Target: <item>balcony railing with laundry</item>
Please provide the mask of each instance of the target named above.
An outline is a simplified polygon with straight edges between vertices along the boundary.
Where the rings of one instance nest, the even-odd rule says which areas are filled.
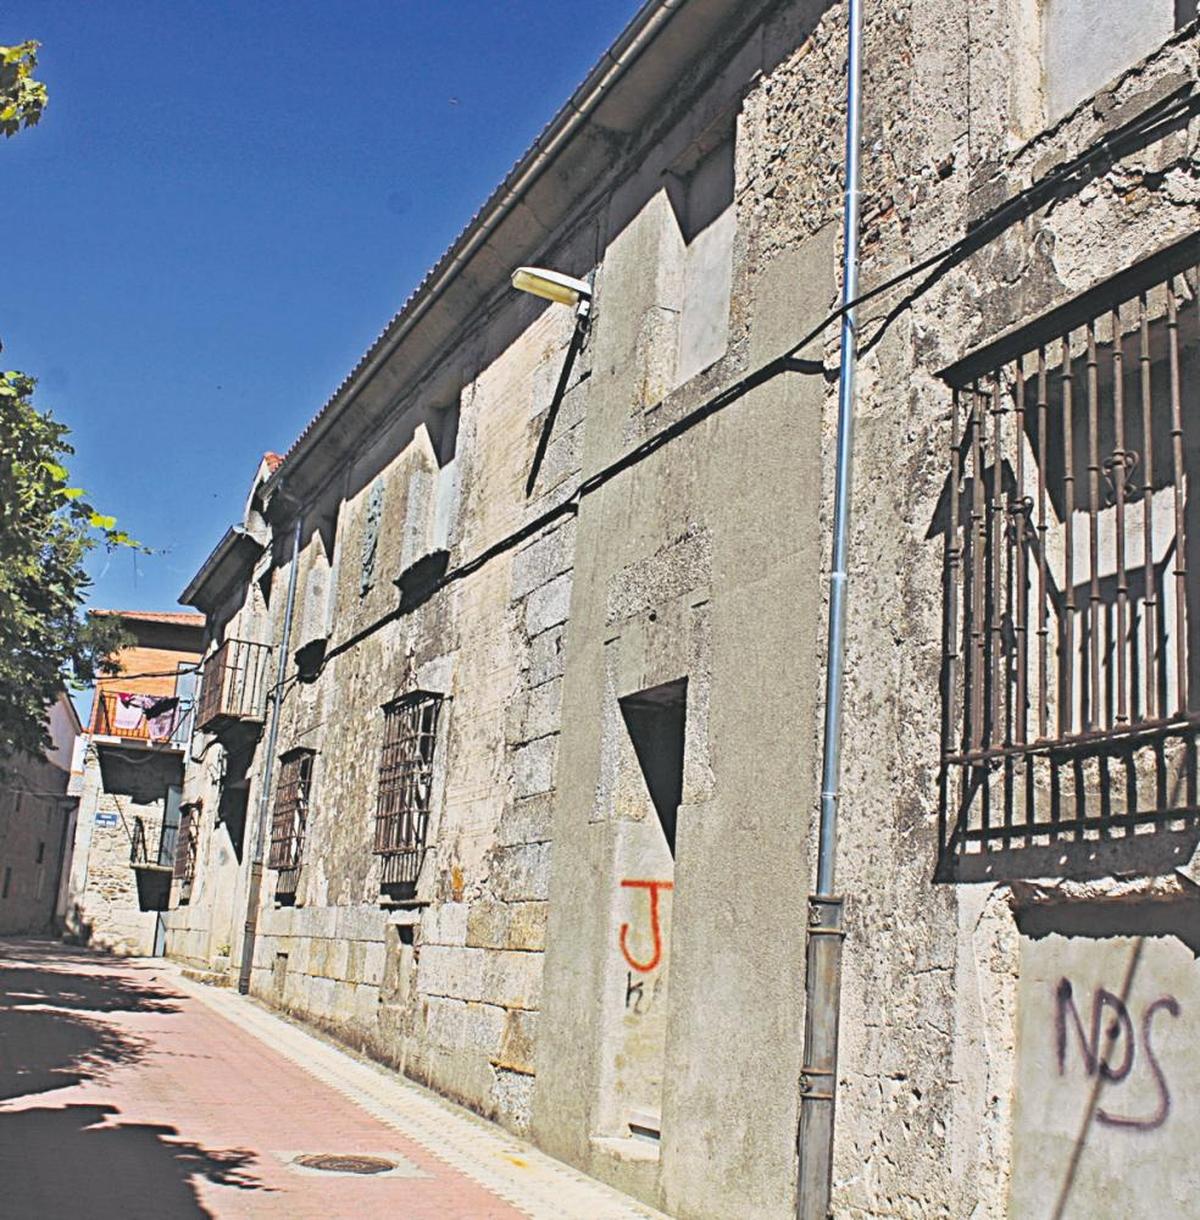
[[[185,748],[191,734],[194,716],[194,700],[181,694],[149,694],[106,690],[97,693],[91,730],[94,734],[181,750]]]

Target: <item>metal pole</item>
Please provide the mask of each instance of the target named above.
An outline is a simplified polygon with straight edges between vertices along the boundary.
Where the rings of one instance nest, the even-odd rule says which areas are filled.
[[[848,0],[848,78],[845,171],[844,237],[841,346],[832,560],[831,567],[823,765],[816,889],[809,899],[804,1060],[801,1074],[797,1208],[798,1220],[826,1220],[830,1216],[843,929],[841,898],[834,894],[840,767],[845,643],[847,560],[852,480],[853,422],[858,317],[852,303],[858,295],[858,262],[860,183],[862,0]]]
[[[285,682],[297,580],[298,563],[303,517],[298,513],[294,527],[291,562],[283,628],[277,664],[277,676],[272,699],[272,706],[254,840],[238,985],[239,992],[244,995],[249,991],[257,929],[258,913],[261,894],[265,837],[281,709],[283,687]]]

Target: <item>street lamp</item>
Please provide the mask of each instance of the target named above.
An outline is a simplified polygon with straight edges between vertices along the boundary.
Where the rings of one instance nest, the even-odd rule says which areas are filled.
[[[588,328],[593,288],[588,282],[556,271],[536,267],[522,266],[514,270],[511,279],[513,288],[557,303],[575,307],[575,323],[570,342],[553,397],[543,425],[526,484],[526,497],[532,495],[574,363],[583,344]]]
[[[512,274],[512,288],[555,302],[575,307],[577,318],[583,319],[589,315],[592,295],[592,288],[586,281],[552,270],[526,266],[517,268]]]

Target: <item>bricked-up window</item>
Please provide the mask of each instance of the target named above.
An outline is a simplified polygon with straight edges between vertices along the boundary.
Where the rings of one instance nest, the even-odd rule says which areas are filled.
[[[180,807],[180,818],[174,853],[173,876],[185,886],[189,886],[194,879],[198,847],[200,814],[201,810],[199,804],[185,804]]]
[[[954,431],[943,523],[947,530],[943,748],[943,845],[954,855],[1050,844],[1066,835],[1079,840],[1135,835],[1195,815],[1200,643],[1194,578],[1200,570],[1200,429],[1194,417],[1198,356],[1194,248],[1184,242],[948,371],[954,392]]]
[[[301,860],[305,832],[308,816],[314,753],[310,749],[293,750],[282,756],[273,813],[269,861],[269,868],[290,872],[298,870]],[[279,884],[284,885],[286,879],[281,876]]]
[[[385,706],[385,729],[380,771],[374,852],[382,857],[381,885],[385,887],[410,886],[416,882],[425,849],[429,817],[433,762],[442,696],[418,690]]]

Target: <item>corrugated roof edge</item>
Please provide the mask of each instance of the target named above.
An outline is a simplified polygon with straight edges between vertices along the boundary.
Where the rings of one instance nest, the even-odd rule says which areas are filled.
[[[468,248],[482,243],[491,227],[507,214],[558,151],[555,145],[585,121],[609,89],[688,0],[647,0],[577,88],[460,233],[441,259],[429,270],[392,319],[295,440],[271,474],[267,484],[274,485],[284,476],[288,464],[317,432],[329,426],[369,376],[369,366],[386,357],[385,348],[394,345],[449,284],[474,251]]]

